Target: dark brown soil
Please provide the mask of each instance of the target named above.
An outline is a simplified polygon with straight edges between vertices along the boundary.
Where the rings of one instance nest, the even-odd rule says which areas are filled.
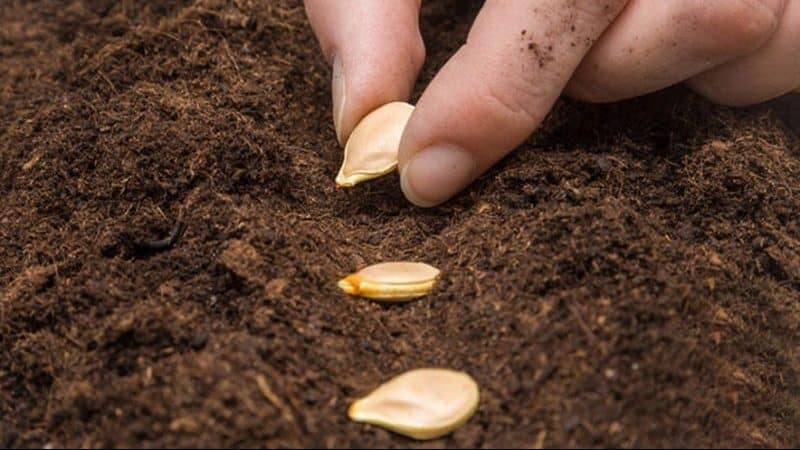
[[[345,191],[333,187],[341,155],[330,120],[329,73],[298,3],[248,0],[1,0],[0,17],[0,446],[502,446],[799,446],[800,438],[800,150],[796,138],[771,112],[717,108],[678,88],[626,104],[599,107],[561,101],[538,135],[457,199],[436,210],[415,209],[402,198],[395,175]],[[425,445],[345,418],[348,404],[398,372],[426,365],[467,370],[482,387],[478,414],[449,437]],[[407,305],[387,307],[343,295],[334,284],[339,277],[364,265],[392,259],[426,260],[442,269],[443,278],[432,295]],[[430,56],[417,92],[462,40],[478,5],[454,1],[424,5],[423,23]]]

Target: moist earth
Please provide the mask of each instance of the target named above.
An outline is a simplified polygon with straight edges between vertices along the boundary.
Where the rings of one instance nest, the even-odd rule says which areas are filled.
[[[772,112],[762,109],[735,110],[713,105],[680,88],[613,105],[589,105],[562,99],[537,134],[457,198],[438,209],[415,209],[402,196],[396,174],[348,190],[334,187],[342,153],[332,127],[328,70],[298,1],[213,0],[2,0],[0,8],[0,447],[320,446],[325,447],[800,446],[800,149],[797,138]],[[476,416],[449,436],[423,444],[346,418],[348,404],[396,374],[418,367],[443,367],[469,372],[479,384],[482,397]],[[340,276],[387,259],[425,261],[443,270],[434,292],[409,304],[387,306],[345,295],[335,285]],[[421,21],[429,57],[412,101],[465,37],[479,2],[424,2]]]

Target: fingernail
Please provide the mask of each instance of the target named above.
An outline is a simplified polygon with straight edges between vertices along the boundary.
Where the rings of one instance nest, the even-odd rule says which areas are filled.
[[[475,178],[477,166],[475,161],[469,153],[455,146],[445,145],[430,147],[421,151],[400,170],[401,188],[408,200],[415,205],[422,207],[431,207],[446,201],[467,186]]]
[[[344,145],[342,134],[342,122],[345,103],[346,88],[345,83],[345,76],[342,62],[338,55],[336,55],[333,62],[332,81],[332,92],[333,114],[334,125],[337,138],[340,145]]]

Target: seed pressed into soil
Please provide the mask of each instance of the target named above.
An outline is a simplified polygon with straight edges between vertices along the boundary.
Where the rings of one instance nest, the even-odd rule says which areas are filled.
[[[411,300],[428,294],[433,288],[440,273],[439,269],[425,263],[401,261],[402,262],[386,262],[369,266],[340,280],[337,285],[346,293],[380,301],[393,302],[399,302]]]
[[[332,184],[343,157],[331,121],[330,74],[298,1],[158,0],[10,0],[0,3],[0,419],[1,447],[311,447],[408,447],[418,443],[379,428],[352,423],[343,412],[378,380],[414,367],[455,367],[471,374],[486,394],[475,416],[433,445],[453,447],[794,446],[800,441],[798,299],[800,295],[800,151],[796,137],[764,110],[734,110],[709,104],[681,88],[605,107],[561,100],[536,135],[453,201],[430,211],[408,205],[393,173],[347,191]],[[390,259],[435,262],[445,275],[426,299],[398,307],[346,299],[333,283],[343,271]],[[463,41],[482,1],[422,2],[421,26],[428,57],[411,102]],[[182,210],[186,230],[168,247],[138,252],[133,242],[168,238]]]

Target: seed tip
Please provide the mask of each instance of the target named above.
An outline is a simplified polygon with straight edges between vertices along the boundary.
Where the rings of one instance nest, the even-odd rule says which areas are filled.
[[[358,412],[359,412],[359,408],[361,401],[359,400],[355,400],[349,407],[347,412],[348,416],[351,420],[358,421],[359,421]]]
[[[337,187],[342,188],[344,188],[353,187],[356,183],[353,182],[353,180],[346,177],[341,173],[336,177],[336,178],[335,182]]]
[[[338,281],[338,287],[342,289],[345,293],[353,295],[358,295],[359,291],[360,283],[360,278],[355,275],[350,275]]]

